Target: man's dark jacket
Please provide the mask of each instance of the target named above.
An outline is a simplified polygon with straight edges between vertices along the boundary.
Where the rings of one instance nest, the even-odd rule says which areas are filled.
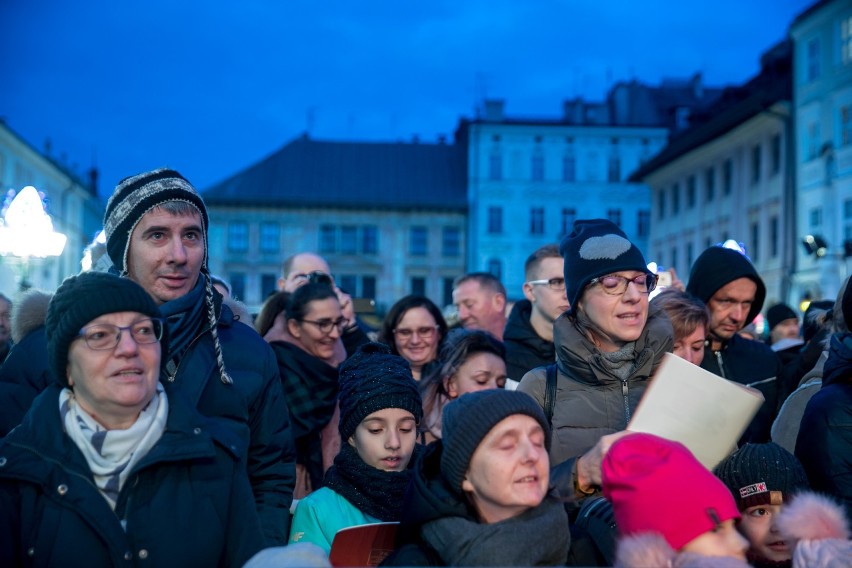
[[[507,376],[512,380],[520,381],[527,372],[535,368],[555,363],[555,351],[553,342],[541,338],[535,331],[530,322],[532,310],[532,303],[528,300],[521,300],[514,305],[507,322],[503,336],[503,341],[506,348],[506,358]]]

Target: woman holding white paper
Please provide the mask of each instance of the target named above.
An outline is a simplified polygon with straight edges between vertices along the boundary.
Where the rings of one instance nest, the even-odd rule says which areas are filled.
[[[672,350],[673,329],[665,313],[659,311],[649,316],[649,293],[656,287],[656,275],[650,272],[640,250],[609,220],[577,220],[572,231],[561,243],[560,252],[563,256],[566,292],[572,308],[554,322],[554,341],[556,349],[555,373],[543,367],[530,371],[521,382],[518,389],[533,396],[549,415],[553,431],[553,442],[550,452],[551,464],[556,465],[582,455],[576,462],[576,486],[580,493],[590,494],[600,482],[600,461],[612,441],[609,435],[624,430],[663,354]],[[548,396],[548,373],[555,387]]]

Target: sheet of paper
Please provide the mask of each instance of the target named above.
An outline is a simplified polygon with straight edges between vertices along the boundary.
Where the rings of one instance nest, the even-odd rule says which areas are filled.
[[[667,352],[626,429],[633,431],[649,433],[683,443],[704,466],[711,469],[734,450],[737,442],[762,404],[764,399],[760,391],[722,378]]]

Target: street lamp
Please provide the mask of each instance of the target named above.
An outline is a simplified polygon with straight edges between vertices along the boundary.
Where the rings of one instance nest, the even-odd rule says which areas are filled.
[[[0,256],[20,258],[21,272],[20,288],[23,290],[29,287],[29,262],[31,258],[41,258],[59,256],[62,252],[66,243],[66,235],[54,231],[50,216],[45,211],[42,197],[33,186],[27,186],[15,195],[10,190],[10,197],[14,195],[0,218]]]

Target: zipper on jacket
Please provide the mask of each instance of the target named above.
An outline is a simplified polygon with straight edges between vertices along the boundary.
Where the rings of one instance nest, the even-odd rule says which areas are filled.
[[[725,372],[725,368],[722,356],[721,350],[713,352],[717,360],[717,363],[719,367],[720,371],[722,377],[727,379],[727,373]]]
[[[177,375],[181,364],[184,358],[182,355],[181,359],[175,367],[174,373],[169,373],[167,380],[172,384],[175,380]],[[186,349],[184,350],[184,354],[190,350],[209,330],[206,330],[199,335],[195,337]]]
[[[622,380],[622,391],[624,403],[625,415],[626,420],[625,424],[628,424],[630,420],[629,393],[628,384],[628,380]]]

